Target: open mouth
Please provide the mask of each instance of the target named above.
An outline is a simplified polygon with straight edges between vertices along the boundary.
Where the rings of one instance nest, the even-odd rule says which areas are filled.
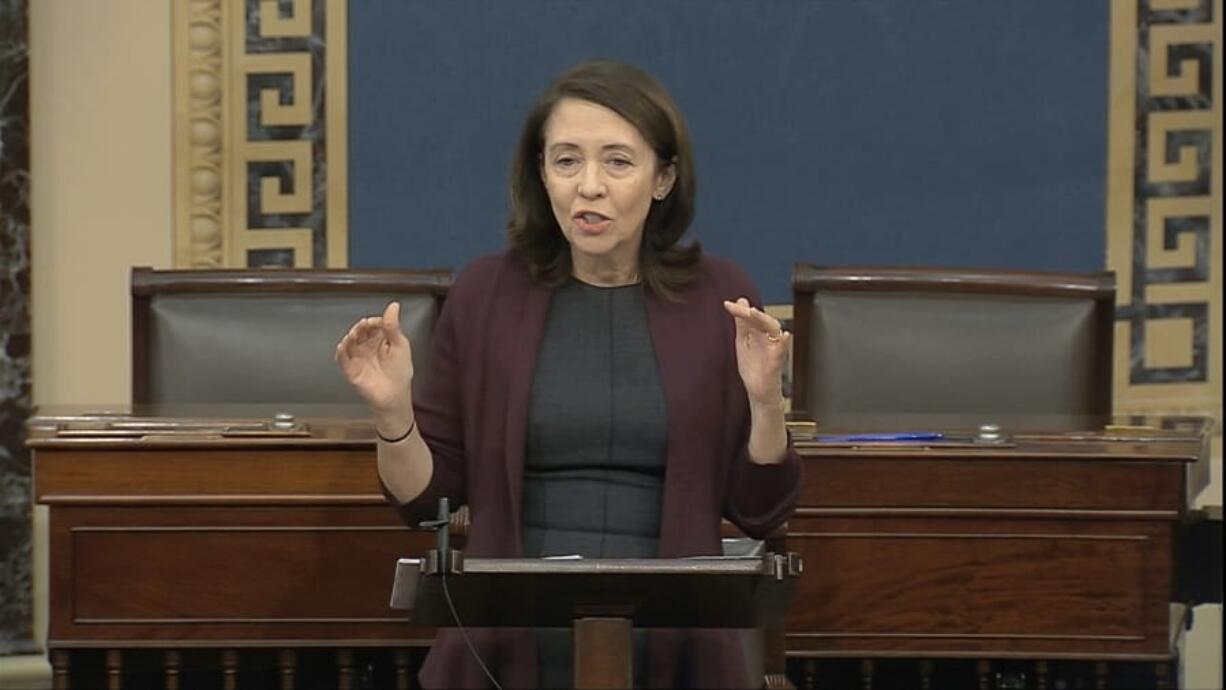
[[[583,212],[576,214],[573,218],[576,226],[582,231],[590,233],[595,233],[602,232],[611,224],[611,219],[601,214],[594,212]]]

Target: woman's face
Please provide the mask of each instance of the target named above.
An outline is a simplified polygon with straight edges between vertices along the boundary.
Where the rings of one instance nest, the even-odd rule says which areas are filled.
[[[545,123],[541,173],[557,223],[570,244],[577,274],[588,270],[630,272],[637,276],[638,257],[646,219],[654,197],[663,198],[671,189],[675,176],[674,165],[660,165],[655,152],[635,127],[611,109],[588,101],[568,98],[559,101]]]

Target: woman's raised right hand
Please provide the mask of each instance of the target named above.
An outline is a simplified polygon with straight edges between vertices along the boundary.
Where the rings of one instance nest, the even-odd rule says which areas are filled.
[[[410,388],[413,375],[411,344],[400,328],[399,319],[400,303],[395,301],[389,303],[382,315],[360,319],[337,344],[335,356],[344,376],[377,415],[401,413],[411,415],[411,397]]]

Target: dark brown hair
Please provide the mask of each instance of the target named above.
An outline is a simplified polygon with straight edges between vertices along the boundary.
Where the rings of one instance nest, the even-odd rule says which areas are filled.
[[[555,106],[563,99],[574,98],[608,107],[632,124],[655,151],[658,166],[673,164],[677,175],[670,192],[663,200],[654,200],[647,216],[639,258],[641,279],[656,295],[673,298],[676,290],[692,279],[701,251],[699,243],[679,244],[694,215],[695,183],[692,149],[687,130],[678,108],[666,91],[653,77],[634,67],[613,61],[601,60],[582,63],[557,77],[538,99],[525,121],[513,160],[510,183],[511,207],[507,233],[512,251],[525,260],[534,278],[550,286],[566,282],[572,272],[570,247],[555,218],[539,168],[544,142],[544,127]]]

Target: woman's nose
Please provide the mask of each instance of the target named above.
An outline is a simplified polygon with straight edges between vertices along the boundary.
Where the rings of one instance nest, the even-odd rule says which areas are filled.
[[[580,195],[589,198],[595,198],[603,195],[606,189],[605,183],[601,176],[599,166],[595,165],[585,165],[580,177],[578,190]]]

